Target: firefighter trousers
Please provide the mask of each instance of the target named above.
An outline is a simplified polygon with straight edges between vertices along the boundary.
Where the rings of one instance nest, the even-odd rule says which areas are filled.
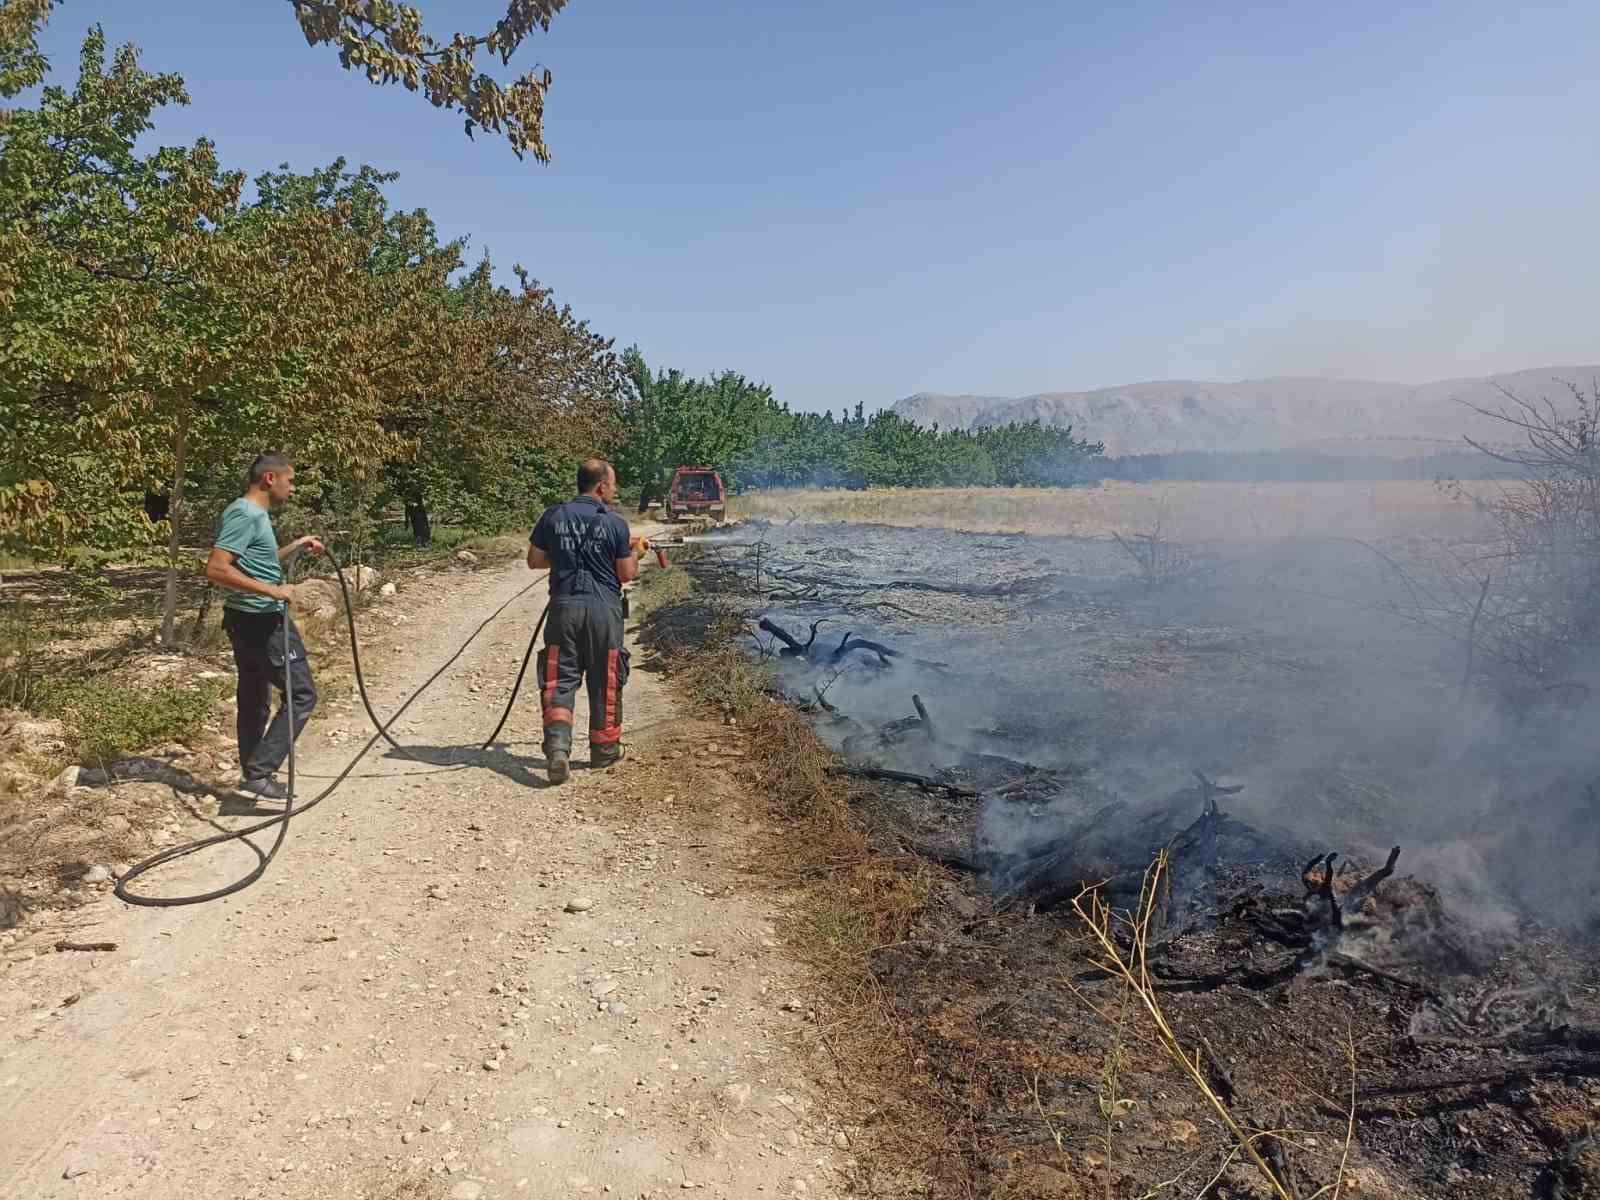
[[[591,754],[601,758],[614,757],[620,747],[623,717],[622,694],[629,672],[629,653],[624,647],[623,617],[620,597],[591,593],[553,598],[547,620],[540,666],[544,750],[547,755],[556,750],[571,752],[574,706],[579,682],[586,683],[589,705]]]

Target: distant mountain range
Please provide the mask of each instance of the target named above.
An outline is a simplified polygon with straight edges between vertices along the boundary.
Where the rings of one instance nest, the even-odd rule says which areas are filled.
[[[970,429],[1036,420],[1058,427],[1071,426],[1076,435],[1105,443],[1108,455],[1206,450],[1363,449],[1386,456],[1424,454],[1446,445],[1460,445],[1463,435],[1499,443],[1510,439],[1506,426],[1471,411],[1471,406],[1494,410],[1506,404],[1500,387],[1524,398],[1570,402],[1568,381],[1587,390],[1600,376],[1600,365],[1538,368],[1479,378],[1454,379],[1419,385],[1320,379],[1266,379],[1224,383],[1189,381],[1147,382],[1083,392],[1044,393],[1019,398],[921,393],[897,401],[892,411],[923,426]]]

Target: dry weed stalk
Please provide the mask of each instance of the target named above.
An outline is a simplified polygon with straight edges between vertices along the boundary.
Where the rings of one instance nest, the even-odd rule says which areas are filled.
[[[1168,1022],[1149,971],[1148,950],[1151,924],[1155,915],[1168,862],[1166,851],[1160,853],[1146,872],[1137,911],[1119,919],[1103,901],[1098,888],[1085,888],[1073,901],[1074,908],[1101,950],[1095,965],[1121,979],[1150,1017],[1163,1050],[1178,1064],[1218,1116],[1238,1146],[1267,1183],[1278,1200],[1297,1200],[1256,1145],[1261,1140],[1275,1135],[1267,1131],[1251,1132],[1239,1123],[1205,1076],[1198,1048],[1193,1054],[1186,1050]],[[1132,944],[1127,952],[1119,945],[1116,930],[1119,921],[1126,925]]]
[[[1114,1137],[1117,1119],[1132,1103],[1118,1095],[1121,1071],[1124,1061],[1124,1038],[1132,992],[1125,989],[1122,995],[1112,1040],[1102,1070],[1097,1095],[1097,1101],[1104,1126],[1103,1144],[1108,1168],[1112,1165],[1115,1141]],[[1113,1200],[1113,1171],[1107,1170],[1105,1184],[1105,1200]]]
[[[1164,531],[1166,513],[1164,505],[1159,507],[1152,524],[1147,532],[1133,534],[1126,538],[1112,529],[1111,534],[1118,544],[1137,564],[1146,585],[1153,585],[1168,581],[1187,571],[1190,565],[1189,561],[1173,544]]]

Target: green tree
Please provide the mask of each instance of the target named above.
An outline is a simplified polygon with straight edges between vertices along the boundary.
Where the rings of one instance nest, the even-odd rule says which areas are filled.
[[[0,435],[0,540],[34,550],[85,543],[128,548],[167,535],[169,575],[163,634],[170,641],[188,480],[196,470],[213,480],[236,468],[242,439],[295,434],[305,453],[356,468],[385,445],[380,406],[406,364],[390,352],[397,338],[418,333],[415,277],[377,290],[361,267],[374,253],[373,239],[353,228],[345,210],[286,212],[240,208],[241,175],[222,171],[210,142],[140,154],[135,144],[162,105],[188,101],[180,78],[143,72],[130,46],[107,58],[104,35],[94,28],[85,40],[75,89],[45,88],[37,108],[7,110],[0,154],[0,242],[6,267],[0,277],[0,387],[9,419]],[[136,500],[152,490],[168,496],[165,527],[151,521]]]
[[[675,467],[686,465],[714,466],[730,480],[760,439],[783,429],[787,414],[774,402],[770,387],[749,381],[737,372],[725,371],[704,380],[695,380],[674,369],[652,373],[636,346],[628,348],[622,359],[629,385],[620,408],[620,439],[615,455],[619,472],[628,483],[640,486],[642,503],[662,494]]]
[[[886,409],[874,414],[867,422],[861,437],[850,446],[847,465],[862,476],[869,486],[898,487],[926,487],[938,482],[937,433],[923,428]]]
[[[337,45],[342,67],[363,72],[374,85],[400,84],[411,92],[420,91],[434,107],[464,112],[468,137],[479,127],[504,136],[519,159],[529,152],[541,163],[551,159],[543,134],[544,102],[553,77],[546,68],[534,68],[505,86],[476,68],[480,49],[506,64],[535,29],[545,31],[567,0],[507,0],[505,15],[485,34],[454,33],[447,41],[432,37],[424,28],[422,13],[414,6],[387,0],[289,0],[309,46]]]
[[[463,242],[443,243],[427,211],[392,212],[382,189],[396,177],[365,166],[351,173],[342,160],[303,175],[283,169],[258,178],[259,207],[278,213],[343,211],[353,230],[370,240],[371,251],[361,268],[384,295],[398,279],[413,298],[413,307],[369,369],[399,372],[384,401],[379,422],[397,441],[382,465],[383,487],[365,494],[367,506],[399,502],[419,545],[430,541],[434,514],[443,511],[468,524],[492,525],[529,516],[530,509],[551,498],[552,486],[566,487],[577,459],[610,441],[623,375],[609,341],[598,336],[519,266],[515,289],[496,285],[488,256],[454,282]],[[405,281],[421,275],[420,291]]]
[[[977,430],[976,440],[988,453],[995,467],[996,482],[1001,486],[1068,486],[1085,481],[1096,473],[1095,462],[1103,456],[1104,445],[1073,438],[1071,427],[1061,428],[1046,426],[1037,420]]]
[[[937,463],[940,482],[946,486],[965,487],[987,487],[996,484],[997,474],[993,460],[988,451],[977,437],[963,430],[955,430],[937,436]]]
[[[446,40],[427,33],[419,8],[392,0],[287,0],[309,46],[335,45],[343,68],[362,71],[375,86],[398,84],[412,92],[420,92],[434,107],[463,113],[468,137],[480,128],[504,137],[519,159],[530,152],[540,163],[551,161],[543,130],[545,99],[554,78],[548,69],[538,66],[503,84],[477,67],[480,50],[506,65],[535,30],[546,32],[567,0],[506,0],[505,14],[485,33],[453,32]],[[47,67],[34,36],[58,0],[3,0],[0,4],[0,97],[39,83]]]
[[[455,365],[452,387],[396,409],[397,429],[414,438],[415,456],[395,466],[391,477],[410,512],[414,539],[427,541],[430,509],[443,505],[468,522],[493,525],[531,517],[533,510],[568,488],[578,460],[614,440],[623,375],[609,340],[599,337],[518,266],[516,289],[493,285],[487,257],[455,290],[450,354]]]

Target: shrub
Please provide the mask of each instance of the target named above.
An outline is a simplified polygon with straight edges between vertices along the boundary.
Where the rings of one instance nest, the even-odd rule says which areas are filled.
[[[175,683],[133,684],[110,675],[38,681],[32,692],[30,708],[40,715],[59,718],[68,728],[71,753],[80,760],[111,761],[165,742],[186,741],[199,733],[213,706],[228,685],[212,680],[193,687]]]

